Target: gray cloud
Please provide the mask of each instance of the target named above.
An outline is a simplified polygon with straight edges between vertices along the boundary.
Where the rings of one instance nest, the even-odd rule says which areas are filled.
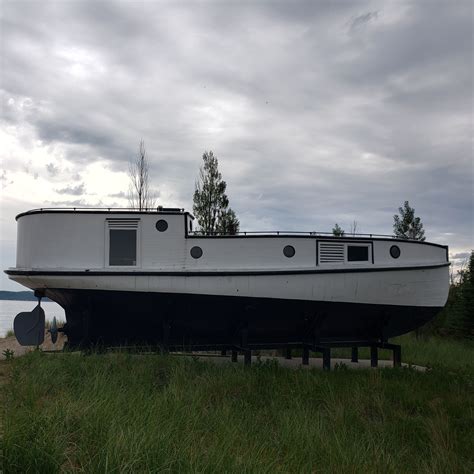
[[[59,168],[55,165],[52,163],[50,163],[46,165],[46,169],[49,176],[51,177],[55,177],[59,172]]]
[[[86,192],[84,183],[79,184],[75,186],[71,185],[60,189],[55,189],[55,192],[59,194],[66,194],[70,195],[79,196],[85,194]]]
[[[109,193],[108,197],[124,199],[128,198],[127,194],[125,192],[121,191],[121,192],[110,194]]]
[[[4,169],[2,169],[0,175],[0,183],[2,188],[6,188],[9,185],[14,183],[14,181],[8,178],[8,174],[6,170]]]
[[[350,29],[353,30],[359,28],[372,21],[375,21],[378,17],[378,11],[372,11],[374,12],[370,12],[357,16],[350,21]]]
[[[394,214],[407,198],[425,223],[428,238],[460,248],[468,248],[473,242],[472,163],[472,6],[470,2],[436,2],[436,8],[423,2],[383,3],[367,1],[348,2],[206,3],[201,4],[136,2],[54,2],[28,3],[28,16],[23,2],[5,2],[1,24],[4,36],[2,85],[5,98],[29,98],[23,107],[9,107],[3,119],[10,127],[28,125],[35,133],[29,140],[41,139],[47,146],[64,145],[66,159],[85,165],[100,159],[109,160],[112,171],[127,171],[127,161],[135,155],[139,140],[144,137],[151,165],[150,174],[154,187],[168,186],[175,202],[165,204],[190,207],[202,152],[212,148],[218,156],[231,201],[245,229],[330,230],[336,221],[347,229],[355,218],[365,232],[391,233]],[[51,162],[47,167],[50,178],[61,170]]]
[[[466,260],[470,257],[470,253],[468,252],[460,252],[462,253],[457,253],[451,256],[450,258],[454,260]]]

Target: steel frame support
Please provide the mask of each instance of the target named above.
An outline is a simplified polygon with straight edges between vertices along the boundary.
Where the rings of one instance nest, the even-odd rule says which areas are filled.
[[[399,345],[394,345],[393,350],[393,366],[396,367],[401,367],[401,346]]]
[[[377,345],[371,345],[370,348],[370,355],[371,367],[377,367],[378,365],[378,349]]]
[[[244,365],[246,366],[250,366],[251,364],[251,350],[244,350]]]
[[[303,346],[302,361],[302,365],[309,365],[309,347],[307,346]]]
[[[327,347],[322,349],[323,363],[323,370],[325,370],[329,371],[331,368],[331,348],[329,347]]]
[[[239,351],[244,357],[244,363],[247,367],[251,365],[252,350],[283,349],[284,353],[286,359],[292,359],[292,350],[302,348],[302,365],[308,366],[310,361],[310,351],[321,353],[323,361],[323,370],[331,370],[331,352],[332,348],[351,348],[351,362],[359,362],[359,347],[370,347],[370,367],[378,367],[379,356],[378,349],[383,349],[392,351],[393,367],[401,367],[401,346],[396,344],[392,344],[385,341],[373,341],[323,342],[315,342],[311,344],[303,342],[294,342],[283,344],[249,344],[246,346],[235,345],[232,349],[222,349],[222,345],[218,346],[215,345],[187,347],[186,351],[204,351],[215,350],[220,351],[221,356],[227,356],[228,352],[231,352],[230,356],[232,362],[237,362]],[[183,352],[183,347],[168,347],[166,343],[168,338],[170,323],[163,325],[164,344],[159,344],[159,348],[162,353],[173,352]]]

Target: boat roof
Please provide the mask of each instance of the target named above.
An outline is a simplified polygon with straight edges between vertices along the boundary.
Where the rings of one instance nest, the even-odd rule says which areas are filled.
[[[141,209],[131,208],[115,208],[111,207],[103,208],[82,207],[64,208],[39,208],[26,211],[17,215],[14,220],[18,220],[21,216],[44,213],[74,213],[97,214],[107,214],[111,213],[116,214],[138,214],[140,215],[145,214],[168,215],[186,215],[194,220],[194,216],[182,208],[175,208],[159,206],[158,207]]]

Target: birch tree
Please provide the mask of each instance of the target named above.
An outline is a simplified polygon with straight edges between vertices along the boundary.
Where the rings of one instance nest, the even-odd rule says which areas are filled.
[[[154,208],[156,204],[156,199],[154,194],[151,190],[149,184],[149,164],[144,141],[140,140],[139,149],[135,159],[129,163],[129,174],[130,182],[128,195],[129,205],[132,209],[143,210]]]

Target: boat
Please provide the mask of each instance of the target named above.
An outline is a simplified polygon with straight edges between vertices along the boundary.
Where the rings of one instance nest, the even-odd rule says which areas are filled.
[[[5,270],[9,278],[34,291],[36,296],[49,298],[65,308],[66,322],[61,330],[66,334],[69,347],[135,345],[161,346],[173,350],[192,349],[273,348],[282,346],[356,344],[362,341],[385,341],[418,328],[433,318],[446,304],[449,286],[449,268],[448,247],[434,243],[367,234],[337,236],[319,232],[244,232],[233,235],[204,235],[193,229],[194,217],[183,209],[160,207],[152,210],[43,208],[28,211],[17,215],[17,254],[16,267]],[[37,312],[36,317],[43,322],[44,316]]]

